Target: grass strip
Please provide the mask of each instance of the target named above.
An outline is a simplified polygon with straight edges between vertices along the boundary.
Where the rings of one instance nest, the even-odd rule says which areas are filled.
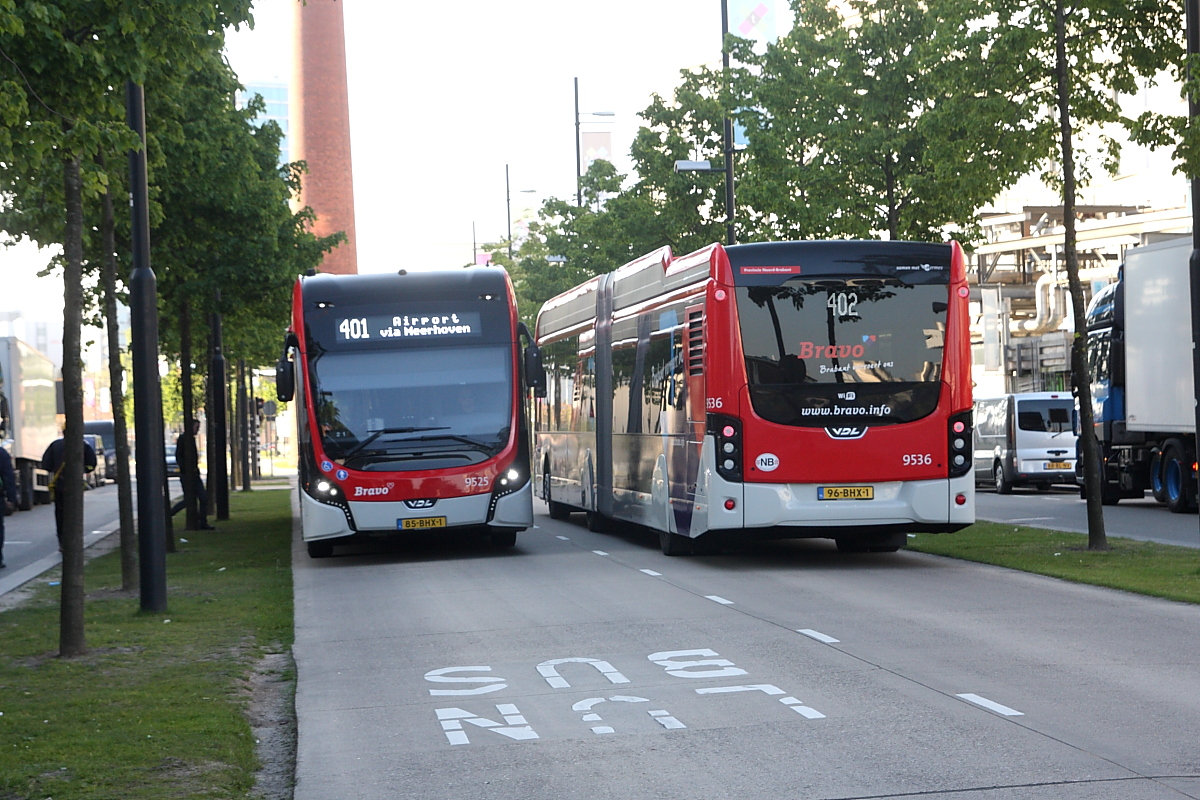
[[[137,593],[121,593],[119,553],[115,551],[87,563],[86,636],[90,654],[77,659],[58,659],[58,588],[47,585],[49,575],[38,579],[43,585],[26,604],[0,614],[0,798],[223,798],[244,796],[253,786],[257,765],[253,737],[245,712],[249,697],[247,678],[254,662],[264,654],[289,648],[293,640],[292,587],[290,560],[291,517],[288,491],[231,494],[231,521],[219,523],[217,531],[177,532],[179,552],[168,555],[168,614],[141,614]]]
[[[1110,551],[1087,551],[1087,535],[990,522],[979,522],[967,529],[951,534],[919,534],[908,540],[912,550],[1005,567],[1077,582],[1123,590],[1183,602],[1200,603],[1200,550],[1109,536]]]

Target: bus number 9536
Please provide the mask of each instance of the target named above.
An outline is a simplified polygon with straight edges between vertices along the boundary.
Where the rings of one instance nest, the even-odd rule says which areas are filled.
[[[932,465],[932,456],[929,454],[905,454],[903,457],[903,464],[906,466],[911,466]]]

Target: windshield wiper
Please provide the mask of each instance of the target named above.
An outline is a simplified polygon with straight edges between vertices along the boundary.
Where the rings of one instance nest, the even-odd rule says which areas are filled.
[[[414,437],[407,438],[401,441],[408,442],[421,442],[443,440],[451,440],[472,446],[490,453],[502,444],[502,440],[490,443],[486,441],[463,435],[449,434],[443,434],[439,435]]]
[[[433,426],[431,427],[414,427],[386,428],[376,431],[347,451],[342,454],[342,458],[346,459],[363,449],[384,434],[402,434],[414,432],[434,430],[448,429],[449,426]]]

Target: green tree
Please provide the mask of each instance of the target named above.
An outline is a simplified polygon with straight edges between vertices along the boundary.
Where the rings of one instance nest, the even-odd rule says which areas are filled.
[[[1137,92],[1137,79],[1153,79],[1165,66],[1182,64],[1182,6],[1176,0],[992,0],[983,10],[995,14],[992,43],[998,63],[1009,63],[1013,80],[1010,92],[1036,102],[1042,119],[1054,126],[1057,134],[1056,150],[1046,174],[1051,183],[1062,190],[1064,223],[1064,257],[1076,326],[1071,351],[1072,378],[1079,402],[1089,533],[1089,550],[1108,550],[1101,503],[1111,490],[1105,487],[1099,444],[1094,434],[1090,371],[1086,356],[1085,306],[1076,245],[1076,190],[1087,170],[1081,171],[1077,159],[1077,134],[1080,129],[1123,121],[1118,96]],[[1106,167],[1115,171],[1119,151],[1117,141],[1106,138]]]
[[[108,182],[108,174],[94,159],[100,152],[120,152],[138,144],[124,122],[113,87],[121,88],[127,79],[142,79],[153,61],[169,59],[184,65],[227,26],[248,19],[249,0],[28,0],[0,5],[0,80],[9,97],[0,102],[5,157],[0,165],[0,191],[10,199],[0,226],[12,236],[25,235],[42,244],[61,243],[64,284],[63,385],[66,411],[63,528],[63,568],[59,654],[67,658],[86,652],[83,622],[82,389],[80,354],[85,198],[98,196]]]
[[[995,59],[978,4],[972,0],[851,0],[834,8],[822,0],[792,0],[797,23],[789,34],[757,55],[749,42],[731,36],[729,44],[736,63],[727,104],[746,128],[750,144],[739,166],[738,203],[746,207],[745,238],[770,240],[824,237],[870,238],[884,231],[890,239],[941,240],[949,227],[975,231],[976,210],[1032,169],[1049,146],[1049,127],[1038,119],[1031,98],[1010,92],[1011,75]]]

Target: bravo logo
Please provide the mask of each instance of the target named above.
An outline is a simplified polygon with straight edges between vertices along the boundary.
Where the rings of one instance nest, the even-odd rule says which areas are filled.
[[[860,358],[864,356],[866,345],[874,342],[877,337],[873,336],[863,336],[863,343],[851,345],[847,344],[836,345],[828,345],[816,344],[810,341],[800,341],[797,356],[802,359],[815,358]]]
[[[395,483],[389,483],[385,486],[381,487],[365,487],[359,486],[355,487],[354,497],[385,496],[390,492]]]

